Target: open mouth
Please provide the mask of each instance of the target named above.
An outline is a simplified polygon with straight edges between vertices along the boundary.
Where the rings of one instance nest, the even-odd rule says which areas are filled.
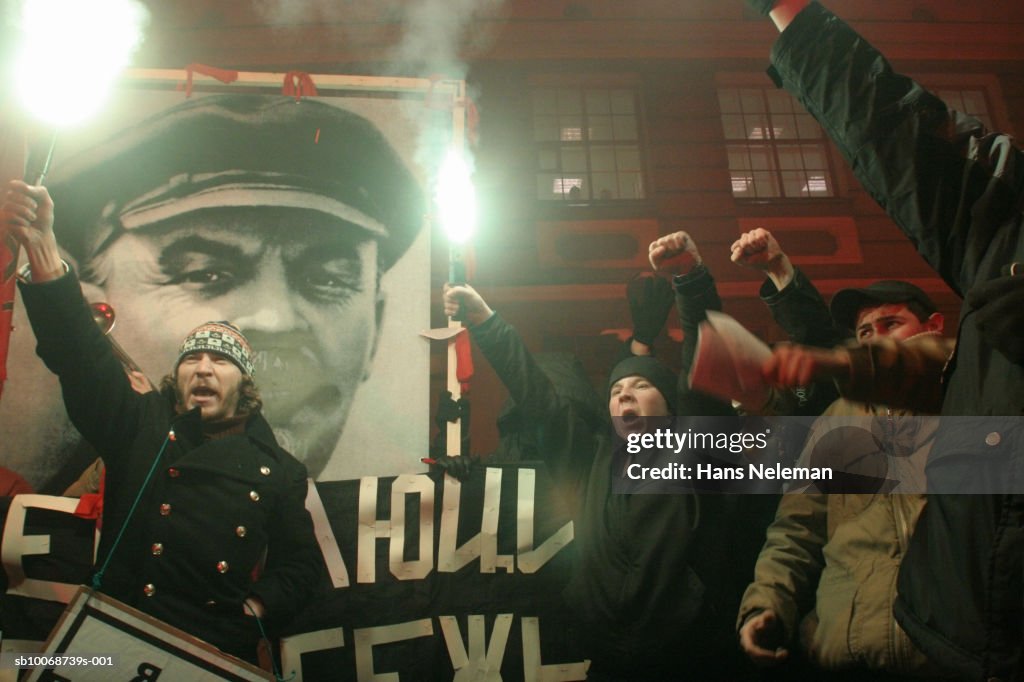
[[[192,389],[191,394],[193,398],[200,400],[208,400],[217,396],[217,392],[209,387],[201,386]]]
[[[623,411],[620,416],[622,423],[627,426],[632,426],[641,422],[642,418],[636,411],[635,409],[630,408]]]

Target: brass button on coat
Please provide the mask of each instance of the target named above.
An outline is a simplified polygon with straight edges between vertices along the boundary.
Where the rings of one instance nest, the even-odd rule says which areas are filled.
[[[216,567],[218,571],[222,574],[227,573],[229,569],[229,565],[227,561],[222,560],[217,563]]]
[[[151,552],[153,556],[161,556],[163,552],[163,547],[162,543],[153,543],[151,547]]]
[[[243,538],[246,536],[247,530],[245,526],[239,525],[235,530],[236,534],[239,538]]]
[[[175,478],[179,477],[180,473],[180,471],[176,468],[172,468],[174,467],[168,469],[168,474],[171,478]]]
[[[166,516],[170,515],[172,507],[169,503],[161,503],[159,510],[161,515]]]
[[[254,490],[249,493],[249,495],[251,500],[255,502],[257,502],[260,500],[260,496],[258,492]]]
[[[150,583],[143,586],[143,591],[146,597],[151,597],[156,593],[156,588],[154,584]]]
[[[993,447],[998,445],[1001,441],[1001,435],[997,432],[991,432],[985,436],[985,442],[986,444]]]
[[[265,476],[269,476],[271,472],[271,470],[267,465],[266,467],[265,465],[260,467],[260,473]]]

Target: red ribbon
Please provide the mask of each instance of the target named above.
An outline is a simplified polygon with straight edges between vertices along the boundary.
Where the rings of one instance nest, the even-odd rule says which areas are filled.
[[[207,76],[218,80],[223,83],[231,83],[238,79],[238,71],[229,70],[197,63],[192,63],[185,67],[186,73],[186,81],[184,85],[184,89],[186,98],[191,96],[193,87],[193,77],[194,73]],[[179,83],[178,90],[183,89]]]
[[[307,72],[299,71],[290,71],[285,74],[282,90],[282,93],[287,96],[294,96],[297,103],[304,96],[318,96],[318,91],[311,77]]]
[[[456,365],[456,377],[460,384],[460,390],[463,395],[468,394],[470,390],[470,382],[474,374],[474,370],[471,345],[468,332],[464,331],[456,336],[454,341],[455,345]]]

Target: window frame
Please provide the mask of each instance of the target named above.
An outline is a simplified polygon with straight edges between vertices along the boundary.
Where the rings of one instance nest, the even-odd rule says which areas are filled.
[[[648,124],[645,113],[644,94],[640,78],[633,74],[535,74],[528,79],[528,102],[532,155],[531,185],[534,202],[545,211],[569,210],[576,212],[583,208],[595,206],[615,211],[621,209],[630,210],[651,205],[653,200],[648,143]],[[560,157],[560,147],[566,144],[565,140],[538,140],[535,122],[534,93],[542,89],[575,91],[580,95],[582,128],[587,125],[586,92],[597,90],[629,90],[633,96],[633,110],[637,137],[623,144],[614,139],[594,142],[582,138],[579,146],[584,155],[586,170],[581,174],[593,184],[592,152],[595,148],[623,146],[635,147],[639,167],[637,171],[643,194],[640,198],[601,198],[597,196],[574,198],[543,198],[539,196],[538,181],[541,175],[548,174],[541,168],[539,156],[544,149],[551,149]]]

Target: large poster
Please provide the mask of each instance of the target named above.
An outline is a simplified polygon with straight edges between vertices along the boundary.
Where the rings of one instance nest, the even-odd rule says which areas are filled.
[[[354,85],[331,88],[332,77],[313,77],[321,94],[296,100],[254,73],[232,85],[197,86],[190,96],[178,90],[179,79],[148,79],[120,89],[104,113],[82,128],[61,132],[47,184],[55,200],[57,236],[101,321],[113,311],[112,339],[156,387],[173,366],[181,340],[194,327],[208,320],[230,320],[244,331],[258,352],[256,378],[264,399],[264,411],[282,445],[304,462],[315,480],[335,480],[416,470],[427,445],[429,424],[429,348],[416,334],[429,326],[429,244],[426,189],[435,150],[453,138],[453,110],[437,88],[388,89],[401,79],[361,79]],[[34,354],[35,341],[19,300],[15,302],[7,381],[0,407],[0,464],[21,473],[38,491],[60,494],[95,458],[66,419],[57,382]]]

